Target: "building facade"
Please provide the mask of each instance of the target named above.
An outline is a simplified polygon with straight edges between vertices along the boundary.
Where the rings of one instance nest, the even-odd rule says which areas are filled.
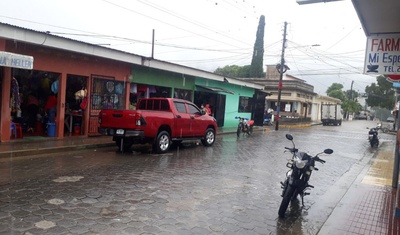
[[[101,109],[134,109],[136,102],[139,98],[156,96],[181,98],[193,101],[199,106],[206,104],[210,104],[219,126],[237,126],[237,121],[232,120],[237,115],[250,117],[254,113],[253,106],[253,98],[257,90],[263,89],[263,86],[217,75],[212,73],[171,63],[86,43],[14,26],[0,23],[0,85],[2,90],[1,101],[0,125],[1,131],[0,142],[6,142],[15,137],[19,138],[25,136],[40,136],[62,138],[69,136],[81,135],[86,136],[97,135],[98,119],[98,114]],[[52,125],[47,102],[52,95],[57,96],[53,105],[55,109],[54,130],[50,135],[49,130]],[[18,127],[22,134],[15,135]]]

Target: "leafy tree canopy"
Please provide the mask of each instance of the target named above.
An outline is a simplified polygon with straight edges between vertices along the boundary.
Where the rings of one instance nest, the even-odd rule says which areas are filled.
[[[326,92],[329,97],[330,95],[328,94],[332,91],[339,90],[341,91],[343,89],[343,85],[339,83],[334,83],[329,87],[328,88]]]
[[[392,110],[394,106],[395,102],[395,95],[393,90],[392,89],[392,83],[388,81],[387,82],[386,76],[382,75],[377,77],[377,83],[372,83],[371,85],[366,87],[365,91],[367,95],[367,97],[366,101],[369,107],[370,106],[375,106],[388,109],[388,110]]]
[[[236,78],[249,78],[250,65],[243,66],[233,65],[228,65],[222,68],[217,68],[214,73],[224,76]]]
[[[328,96],[336,98],[341,100],[342,102],[342,109],[347,113],[356,113],[362,110],[361,106],[358,102],[354,101],[359,95],[358,93],[352,90],[347,90],[345,93],[342,89],[344,88],[342,84],[338,83],[333,83],[327,90],[326,92]]]
[[[225,76],[236,78],[258,78],[265,77],[265,73],[263,71],[264,42],[265,15],[261,15],[260,18],[258,28],[257,27],[256,40],[254,46],[252,60],[250,65],[241,66],[235,65],[228,65],[222,68],[218,68],[213,72],[220,75]]]
[[[326,92],[328,96],[333,97],[339,99],[343,102],[347,98],[345,94],[342,90],[343,89],[343,85],[339,83],[334,83],[329,87],[328,88]]]

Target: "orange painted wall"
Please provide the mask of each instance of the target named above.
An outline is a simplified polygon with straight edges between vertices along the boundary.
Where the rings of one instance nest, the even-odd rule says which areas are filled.
[[[7,41],[6,46],[6,50],[9,52],[32,56],[34,57],[34,70],[39,70],[62,73],[67,73],[76,75],[89,76],[92,74],[115,77],[116,80],[122,81],[128,77],[131,72],[131,68],[130,64],[97,57],[89,56],[60,50],[25,44],[18,42],[14,43],[14,42]]]
[[[85,76],[89,78],[87,86],[89,97],[91,93],[91,80],[90,82],[91,75],[95,75],[111,77],[118,81],[126,81],[127,85],[126,89],[129,90],[129,77],[131,73],[131,65],[124,62],[120,62],[108,59],[71,52],[58,49],[50,48],[37,45],[32,45],[20,42],[7,41],[3,39],[0,39],[0,50],[18,54],[33,56],[34,58],[33,69],[37,70],[60,73],[59,91],[56,122],[60,123],[64,123],[65,105],[65,98],[67,74]],[[89,123],[89,109],[85,109],[85,113],[84,134],[87,135]],[[64,125],[57,125],[56,136],[58,138],[64,138]],[[1,127],[9,126],[9,121],[2,115],[10,115],[2,109]],[[10,140],[9,132],[8,134],[1,135],[0,142],[6,142]],[[2,105],[9,103],[11,101],[7,98],[2,100]],[[128,106],[130,102],[126,102],[126,106]]]

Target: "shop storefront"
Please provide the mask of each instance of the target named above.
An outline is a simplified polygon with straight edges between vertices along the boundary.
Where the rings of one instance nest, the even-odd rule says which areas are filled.
[[[24,56],[28,55],[32,62],[30,68],[12,67],[0,65],[0,82],[2,90],[1,102],[2,106],[0,119],[2,132],[0,141],[5,142],[17,138],[63,138],[67,136],[80,136],[97,135],[98,119],[98,113],[102,108],[125,109],[127,104],[126,92],[130,85],[127,81],[131,71],[131,66],[127,63],[50,48],[20,42],[16,42],[0,39],[1,43],[0,52]]]

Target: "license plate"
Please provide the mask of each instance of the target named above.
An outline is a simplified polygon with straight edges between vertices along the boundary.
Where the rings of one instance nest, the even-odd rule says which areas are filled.
[[[116,135],[117,134],[123,135],[124,134],[124,130],[122,129],[117,129],[116,131]]]

